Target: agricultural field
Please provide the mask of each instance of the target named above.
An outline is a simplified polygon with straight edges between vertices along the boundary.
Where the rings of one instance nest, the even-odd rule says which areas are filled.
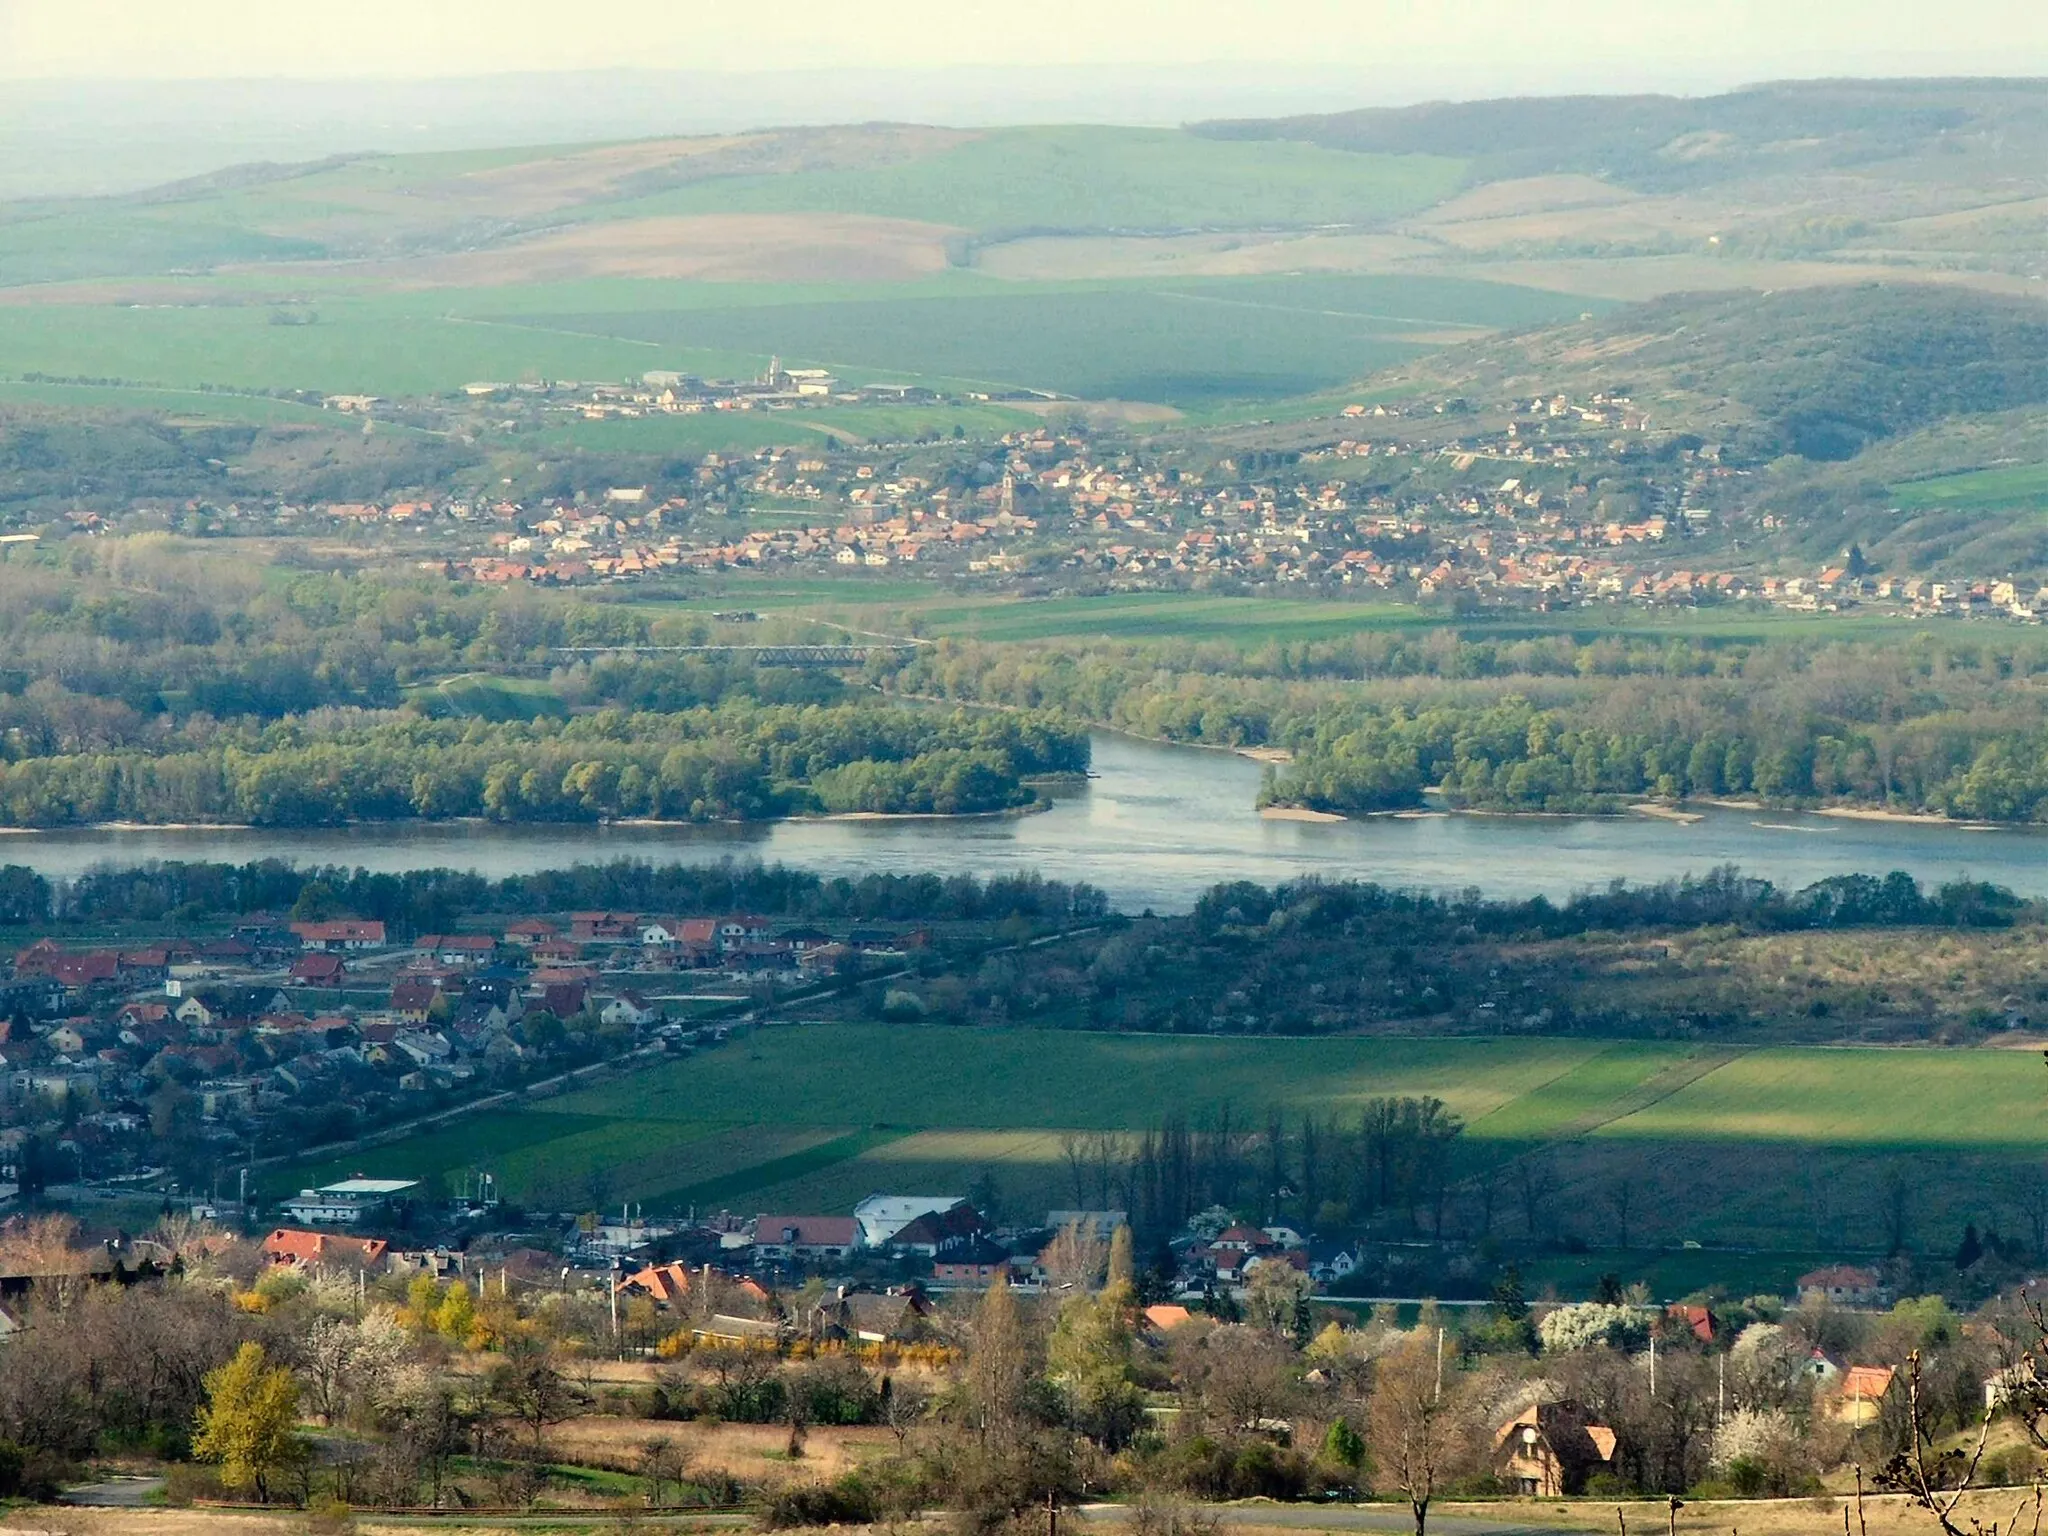
[[[1458,190],[1468,168],[1459,158],[1422,155],[1359,155],[1292,144],[1220,145],[1180,131],[1072,127],[1010,129],[967,135],[935,153],[865,167],[723,178],[610,205],[609,217],[741,211],[860,213],[976,230],[1140,230],[1370,223],[1429,207]]]
[[[1224,640],[1251,648],[1271,642],[1327,640],[1366,631],[1423,631],[1444,626],[1443,615],[1401,602],[1222,596],[1190,590],[1021,599],[996,596],[970,599],[923,584],[856,572],[844,578],[802,581],[780,576],[724,572],[697,585],[649,588],[632,601],[683,617],[741,605],[768,614],[822,618],[872,631],[1006,642],[1103,639],[1128,641]],[[1615,635],[1735,642],[1843,637],[1903,639],[1925,631],[1924,623],[1887,615],[1822,615],[1749,608],[1652,611],[1616,604],[1553,614],[1476,615],[1455,621],[1460,634],[1503,639],[1562,633],[1586,640]]]
[[[780,355],[844,373],[983,390],[1036,389],[1087,399],[1150,401],[1195,408],[1236,400],[1275,400],[1321,392],[1405,360],[1452,335],[1465,340],[1495,327],[1577,316],[1587,301],[1533,294],[1487,284],[1392,277],[1210,280],[1173,285],[998,286],[931,297],[909,288],[892,297],[802,303],[528,316],[523,323],[559,331],[655,344],[678,355],[709,351]]]
[[[5,373],[134,390],[308,390],[402,397],[450,394],[472,380],[628,380],[660,367],[711,377],[752,377],[776,354],[793,365],[829,366],[849,382],[920,382],[950,394],[1030,389],[1077,397],[1201,407],[1327,392],[1449,339],[1470,339],[1494,328],[1576,317],[1589,301],[1486,284],[1413,278],[1237,279],[1173,284],[1016,285],[952,274],[886,290],[871,284],[563,283],[411,293],[352,286],[298,291],[288,306],[239,280],[176,284],[161,294],[63,291],[45,301],[0,303],[0,353]],[[780,441],[831,428],[826,411],[768,423],[681,420],[677,431],[770,433]],[[1030,419],[1015,411],[935,414],[944,430],[960,419],[973,431],[1010,430]],[[890,422],[851,414],[841,429],[852,438],[886,435]]]
[[[1075,1198],[1060,1144],[1066,1131],[1138,1133],[1178,1113],[1200,1126],[1227,1107],[1239,1126],[1262,1125],[1269,1110],[1348,1121],[1375,1095],[1436,1095],[1466,1121],[1456,1222],[1476,1223],[1483,1204],[1502,1236],[1521,1236],[1527,1181],[1542,1183],[1545,1230],[1595,1249],[1731,1245],[1775,1255],[1881,1250],[1895,1220],[1931,1249],[1951,1244],[1965,1219],[2021,1233],[2036,1212],[2034,1169],[2048,1149],[2048,1086],[2034,1052],[1719,1048],[1684,1044],[1533,1039],[1218,1039],[846,1024],[767,1027],[720,1050],[280,1177],[279,1187],[343,1171],[435,1178],[454,1188],[465,1171],[488,1167],[510,1198],[561,1209],[633,1198],[653,1208],[842,1210],[876,1189],[959,1191],[992,1184],[1010,1215],[1024,1220]]]
[[[2031,508],[2048,508],[2048,464],[2034,463],[1982,470],[1895,485],[1891,490],[1901,506],[1908,509],[1951,509],[1964,511]]]

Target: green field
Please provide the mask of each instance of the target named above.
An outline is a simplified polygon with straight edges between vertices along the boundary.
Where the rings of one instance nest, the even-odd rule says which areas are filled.
[[[0,306],[0,376],[39,376],[161,391],[212,388],[417,396],[451,393],[472,380],[625,380],[662,367],[713,377],[752,376],[771,357],[836,369],[850,383],[920,380],[951,394],[1027,387],[1078,396],[1206,405],[1250,399],[1265,401],[1329,390],[1419,352],[1421,333],[1537,322],[1577,313],[1585,301],[1482,283],[1410,278],[1236,279],[1153,287],[1127,284],[1021,285],[948,277],[893,288],[634,283],[445,290],[421,295],[334,291],[292,310],[313,323],[275,324],[275,308],[229,279],[181,286],[176,304],[77,302]],[[722,432],[799,441],[820,427],[808,413],[745,423],[681,417],[675,436]],[[963,407],[930,414],[935,423],[1013,427],[1028,419],[1016,413]],[[868,438],[891,428],[887,414],[848,418],[847,434]]]
[[[987,1176],[1020,1220],[1072,1201],[1059,1144],[1064,1131],[1139,1131],[1179,1112],[1199,1126],[1227,1105],[1239,1126],[1262,1125],[1269,1109],[1351,1120],[1368,1097],[1433,1093],[1467,1121],[1457,1221],[1476,1221],[1477,1191],[1490,1182],[1505,1213],[1522,1162],[1536,1156],[1549,1168],[1556,1228],[1598,1249],[1615,1242],[1615,1190],[1632,1190],[1631,1246],[1732,1245],[1767,1253],[1863,1252],[1880,1243],[1884,1181],[1912,1180],[1915,1236],[1937,1252],[1968,1219],[2018,1232],[2048,1139],[2048,1085],[2032,1052],[1817,1049],[1722,1050],[1681,1044],[1530,1039],[1223,1039],[853,1025],[774,1026],[703,1055],[278,1177],[279,1189],[344,1172],[459,1180],[464,1170],[492,1170],[509,1197],[553,1207],[635,1198],[655,1207],[841,1211],[874,1190],[958,1192]],[[1519,1217],[1497,1216],[1500,1232],[1514,1236]]]
[[[595,221],[719,213],[840,213],[909,220],[967,231],[1174,231],[1186,229],[1359,226],[1421,211],[1462,189],[1468,162],[1444,156],[1355,154],[1284,142],[1220,142],[1173,130],[1075,126],[994,130],[959,138],[856,128],[823,131],[825,152],[758,139],[759,152],[700,175],[689,145],[625,146],[622,158],[597,145],[365,157],[225,186],[193,184],[168,195],[0,207],[0,285],[204,270],[223,264],[454,248],[535,229]]]
[[[1034,388],[1087,398],[1155,401],[1197,407],[1235,400],[1273,400],[1325,391],[1414,356],[1443,328],[1531,324],[1578,315],[1587,301],[1482,283],[1402,277],[1254,278],[1152,285],[987,285],[978,293],[958,290],[930,296],[918,285],[893,296],[781,303],[534,315],[524,322],[557,330],[658,344],[665,353],[730,352],[769,354],[858,375],[925,381],[940,387]]]
[[[1968,511],[2013,508],[2048,509],[2048,464],[2031,464],[1997,468],[1893,485],[1892,493],[1902,507],[1917,510],[1938,508]]]
[[[722,606],[750,606],[763,612],[824,614],[859,627],[900,632],[912,623],[923,636],[1010,642],[1061,640],[1224,640],[1243,645],[1337,639],[1358,632],[1438,629],[1448,626],[1476,638],[1514,639],[1564,633],[1586,641],[1609,635],[1731,642],[1853,637],[1904,640],[1925,631],[1924,623],[1884,615],[1817,615],[1758,608],[1653,611],[1614,605],[1548,615],[1470,616],[1454,620],[1417,606],[1382,600],[1342,601],[1221,596],[1202,592],[1170,591],[1029,599],[967,598],[927,585],[858,573],[839,578],[797,580],[771,573],[722,572],[680,600],[674,589],[648,588],[629,599],[647,607],[690,612]]]
[[[980,231],[1175,230],[1187,228],[1346,225],[1374,222],[1427,208],[1459,191],[1467,175],[1467,162],[1449,157],[1364,155],[1285,143],[1229,143],[1169,130],[1058,127],[1006,129],[983,133],[940,153],[864,168],[725,177],[606,206],[607,217],[734,212],[834,212],[899,218]]]

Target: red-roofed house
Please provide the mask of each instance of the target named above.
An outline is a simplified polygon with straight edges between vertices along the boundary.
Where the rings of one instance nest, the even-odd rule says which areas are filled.
[[[762,1257],[787,1261],[835,1261],[845,1259],[858,1244],[858,1223],[854,1217],[763,1215],[756,1218],[754,1252]]]
[[[487,935],[459,935],[429,935],[420,939],[414,947],[446,966],[475,967],[486,965],[495,957],[496,941]]]
[[[692,1290],[694,1279],[688,1267],[678,1261],[660,1265],[652,1265],[622,1278],[617,1285],[619,1292],[649,1296],[658,1306],[665,1307],[686,1298]]]
[[[360,951],[382,948],[386,942],[386,928],[381,921],[340,920],[325,922],[293,923],[291,929],[305,947],[335,953]]]
[[[1810,1272],[1797,1279],[1797,1290],[1801,1301],[1823,1301],[1844,1306],[1875,1306],[1884,1304],[1884,1292],[1879,1275],[1875,1271],[1841,1264]]]
[[[382,1265],[390,1247],[384,1239],[364,1238],[299,1229],[279,1228],[269,1233],[262,1245],[266,1260],[275,1265],[290,1265],[303,1269],[330,1263],[345,1263],[370,1267]]]
[[[341,956],[324,953],[315,953],[302,956],[293,963],[289,974],[292,981],[301,985],[334,986],[342,982],[347,971]]]
[[[1715,1342],[1719,1329],[1719,1320],[1709,1307],[1695,1304],[1672,1304],[1666,1308],[1667,1325],[1673,1329],[1685,1329],[1702,1343],[1711,1344]]]
[[[1851,1365],[1842,1375],[1837,1385],[1839,1395],[1833,1409],[1833,1416],[1837,1421],[1859,1427],[1875,1422],[1880,1415],[1882,1402],[1892,1388],[1897,1375],[1892,1367]]]
[[[620,941],[637,940],[639,936],[639,914],[605,911],[572,913],[571,918],[571,938],[581,941]]]

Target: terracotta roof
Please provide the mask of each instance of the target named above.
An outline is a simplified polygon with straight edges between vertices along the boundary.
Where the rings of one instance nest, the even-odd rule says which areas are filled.
[[[1843,1397],[1873,1401],[1883,1398],[1889,1390],[1895,1375],[1893,1368],[1877,1366],[1851,1366],[1843,1374],[1840,1385]]]
[[[1838,1265],[1815,1270],[1799,1277],[1797,1284],[1800,1290],[1824,1289],[1872,1290],[1878,1287],[1879,1277],[1874,1271],[1852,1266]]]
[[[349,941],[383,943],[386,936],[384,923],[376,920],[362,921],[343,920],[317,923],[293,923],[290,930],[305,942],[321,943]]]
[[[659,1303],[668,1303],[689,1295],[692,1284],[691,1273],[686,1265],[676,1262],[663,1265],[651,1265],[621,1279],[618,1288],[622,1291],[630,1290],[644,1293]]]
[[[285,1228],[279,1228],[270,1233],[263,1242],[263,1252],[272,1263],[293,1263],[303,1267],[332,1261],[355,1260],[370,1264],[382,1262],[390,1246],[385,1240],[357,1238],[337,1234]]]
[[[858,1222],[852,1217],[782,1215],[759,1215],[755,1225],[755,1240],[757,1244],[777,1245],[788,1242],[803,1246],[853,1247],[858,1240]]]

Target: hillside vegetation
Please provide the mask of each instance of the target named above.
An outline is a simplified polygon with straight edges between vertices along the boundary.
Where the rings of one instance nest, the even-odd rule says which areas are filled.
[[[1921,154],[1979,154],[2019,163],[2048,144],[2048,86],[2033,80],[1813,81],[1767,84],[1700,99],[1669,96],[1515,98],[1196,125],[1196,134],[1236,141],[1283,140],[1363,153],[1468,155],[1478,177],[1490,180],[1568,172],[1601,175],[1647,190],[1687,189],[1755,175],[1855,171]]]
[[[1418,365],[1416,377],[1492,399],[1562,391],[1629,394],[1664,424],[1729,434],[1742,460],[1757,461],[1788,453],[1823,461],[1846,460],[1875,443],[1955,418],[2048,403],[2048,309],[2030,301],[1914,284],[1870,285],[1763,294],[1682,295],[1622,309],[1602,318],[1453,350]]]

